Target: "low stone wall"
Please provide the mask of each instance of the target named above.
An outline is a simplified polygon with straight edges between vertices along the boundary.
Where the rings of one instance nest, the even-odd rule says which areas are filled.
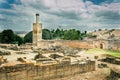
[[[12,70],[10,72],[6,72],[5,70],[1,72],[0,73],[0,80],[49,80],[55,78],[61,78],[67,76],[75,75],[76,74],[83,73],[91,71],[94,71],[95,69],[95,61],[90,61],[86,62],[82,62],[78,64],[66,64],[68,63],[60,64],[51,65],[43,66],[45,65],[41,66],[31,66],[24,68],[20,68],[18,71],[18,68],[15,72],[15,70],[13,71],[12,69],[15,69],[13,68],[10,69]]]
[[[84,41],[72,40],[74,41],[70,40],[44,40],[40,42],[39,41],[39,46],[38,44],[39,48],[49,48],[51,46],[63,46],[67,47],[80,48],[85,48],[86,49],[93,48],[93,46],[92,42]]]

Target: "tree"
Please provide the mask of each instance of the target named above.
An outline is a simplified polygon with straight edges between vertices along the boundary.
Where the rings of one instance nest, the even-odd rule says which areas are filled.
[[[87,34],[87,31],[85,31],[85,34]]]
[[[98,31],[102,31],[102,29],[98,29]]]
[[[48,29],[43,29],[42,32],[42,38],[46,40],[57,39],[71,40],[77,40],[81,39],[81,40],[85,37],[87,36],[87,31],[86,31],[83,33],[82,34],[79,30],[73,29],[66,30],[60,29],[55,29],[57,30],[52,29],[51,31]],[[32,31],[30,32],[29,33],[25,35],[24,40],[25,44],[26,42],[31,43],[32,43]]]
[[[14,42],[19,45],[23,44],[24,41],[23,40],[20,36],[16,35],[14,35],[15,37],[15,41]]]
[[[71,30],[66,30],[64,33],[64,38],[62,39],[69,40],[79,40],[80,36],[80,31],[73,29],[69,29]]]
[[[42,32],[42,38],[46,40],[48,39],[52,39],[52,35],[51,31],[47,29],[43,29]]]
[[[25,35],[24,38],[24,43],[32,43],[32,31],[31,31]]]
[[[2,33],[0,33],[0,41],[1,43],[1,39]]]
[[[64,35],[64,30],[62,29],[58,29],[58,27],[55,31],[54,28],[52,31],[51,29],[52,39],[62,39]]]
[[[55,30],[53,28],[51,31],[51,39],[53,39],[54,38],[54,34]]]
[[[53,37],[55,38],[53,39],[58,38],[60,39],[60,33],[61,33],[60,29],[57,28],[54,32]]]
[[[7,30],[3,30],[1,34],[1,43],[10,43],[14,42],[15,38],[14,37],[14,32],[12,30],[8,29]]]
[[[0,39],[1,43],[15,44],[21,45],[22,43],[23,45],[23,39],[19,36],[15,34],[14,33],[12,30],[8,29],[7,30],[3,30],[1,34],[0,32]]]

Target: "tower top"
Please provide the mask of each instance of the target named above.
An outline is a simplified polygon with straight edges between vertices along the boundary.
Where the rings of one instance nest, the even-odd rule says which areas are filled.
[[[39,14],[37,12],[36,17],[36,23],[39,23]]]
[[[38,12],[37,14],[36,12],[36,16],[39,16]]]

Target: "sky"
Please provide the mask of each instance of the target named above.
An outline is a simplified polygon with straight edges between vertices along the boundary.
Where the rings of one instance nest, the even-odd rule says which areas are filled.
[[[40,23],[42,23],[43,27],[43,28],[54,29],[58,28],[67,29],[78,29],[82,31],[88,30],[86,31],[92,31],[100,29],[120,29],[120,0],[0,0],[0,31],[4,30],[5,29],[11,29],[15,31],[31,31],[32,29],[33,24],[35,21],[35,14],[38,13],[40,14]]]

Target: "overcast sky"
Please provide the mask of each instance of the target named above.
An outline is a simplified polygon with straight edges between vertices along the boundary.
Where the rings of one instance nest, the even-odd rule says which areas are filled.
[[[32,25],[34,21],[35,23],[35,14],[38,13],[40,14],[40,21],[43,25],[43,28],[48,28],[50,29],[59,28],[60,25],[62,29],[76,28],[74,29],[93,31],[96,29],[109,29],[116,28],[120,29],[120,0],[0,0],[0,31],[4,29],[12,29],[16,31],[28,31],[32,30]]]

